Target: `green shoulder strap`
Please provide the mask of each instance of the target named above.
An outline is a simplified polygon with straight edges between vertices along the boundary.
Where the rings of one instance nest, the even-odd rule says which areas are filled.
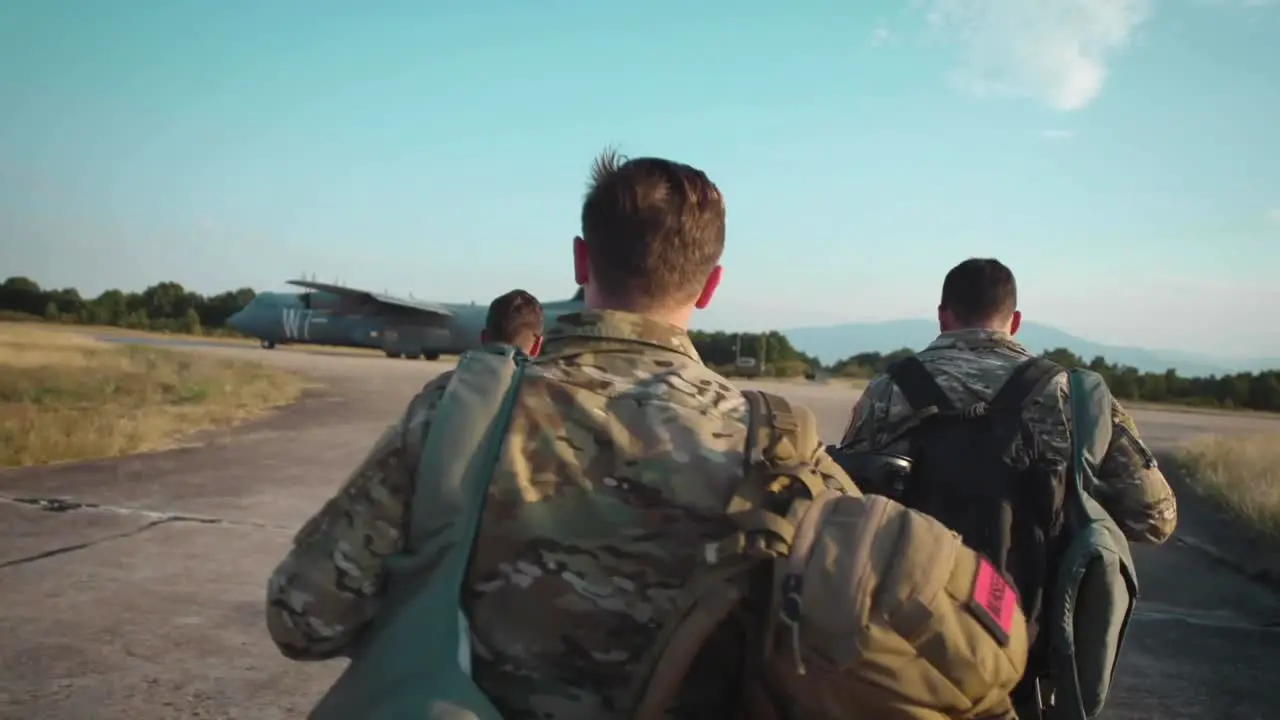
[[[471,645],[467,623],[461,609],[461,593],[487,492],[504,440],[527,357],[514,347],[495,345],[464,353],[442,398],[425,440],[414,489],[406,550],[387,560],[388,581],[385,597],[374,620],[361,637],[348,668],[309,717],[315,720],[421,720],[500,720],[500,714],[470,678]]]
[[[1097,481],[1096,472],[1112,439],[1111,394],[1100,375],[1086,370],[1073,369],[1068,374],[1071,409],[1072,470],[1067,489],[1066,512],[1070,541],[1059,561],[1059,573],[1052,591],[1047,625],[1050,633],[1050,669],[1054,698],[1045,715],[1051,720],[1092,720],[1100,715],[1112,685],[1119,655],[1138,595],[1137,577],[1127,540],[1118,525],[1089,493]]]

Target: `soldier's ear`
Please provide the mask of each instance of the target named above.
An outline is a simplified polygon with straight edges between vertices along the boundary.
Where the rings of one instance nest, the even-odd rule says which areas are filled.
[[[716,265],[711,271],[705,281],[699,296],[695,302],[695,308],[700,309],[705,309],[710,303],[722,279],[723,269],[721,265]]]
[[[1011,319],[1010,329],[1009,331],[1011,335],[1016,334],[1020,326],[1022,318],[1021,311],[1015,310]]]
[[[954,329],[954,320],[950,312],[943,306],[939,304],[937,312],[939,328],[939,332],[947,332]]]
[[[590,278],[589,255],[589,250],[587,245],[582,237],[578,236],[573,239],[573,252],[575,281],[577,285],[582,286],[586,285]]]
[[[534,337],[528,353],[529,357],[536,357],[540,352],[543,340],[541,334]]]

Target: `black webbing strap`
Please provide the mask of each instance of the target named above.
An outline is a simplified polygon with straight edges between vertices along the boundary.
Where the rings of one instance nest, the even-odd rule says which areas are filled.
[[[1048,381],[1065,371],[1063,367],[1052,361],[1042,357],[1033,357],[1020,364],[1001,387],[990,403],[991,408],[1020,408],[1031,398],[1036,396],[1041,392]]]
[[[895,362],[887,368],[887,374],[902,393],[913,410],[920,411],[930,407],[936,407],[939,412],[955,412],[954,404],[938,385],[936,381],[916,355],[911,355]]]

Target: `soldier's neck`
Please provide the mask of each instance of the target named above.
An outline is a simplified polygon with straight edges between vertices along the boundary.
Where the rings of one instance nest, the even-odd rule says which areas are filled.
[[[954,326],[941,326],[940,329],[941,334],[963,332],[999,332],[1007,334],[1011,334],[1011,328],[1009,324],[1000,325],[996,324],[984,325]]]

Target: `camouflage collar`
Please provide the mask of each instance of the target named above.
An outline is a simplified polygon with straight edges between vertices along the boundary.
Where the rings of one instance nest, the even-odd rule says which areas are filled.
[[[676,326],[637,314],[610,310],[587,310],[559,316],[545,332],[542,355],[557,354],[564,351],[566,345],[575,344],[580,341],[589,348],[593,340],[600,340],[654,346],[685,355],[701,364],[700,358],[686,330]]]
[[[979,350],[997,348],[1002,348],[1023,354],[1031,355],[1026,348],[1009,333],[1002,331],[978,328],[942,332],[925,350]]]

